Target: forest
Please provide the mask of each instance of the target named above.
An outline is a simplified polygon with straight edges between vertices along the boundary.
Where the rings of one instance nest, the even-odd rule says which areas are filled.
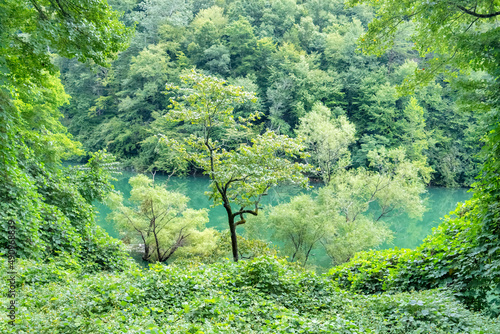
[[[408,75],[426,67],[410,38],[415,26],[409,21],[398,27],[391,46],[378,56],[360,53],[357,41],[366,31],[376,12],[371,6],[346,7],[342,1],[201,1],[153,1],[109,3],[116,9],[124,12],[123,21],[126,26],[135,27],[135,34],[126,50],[107,68],[80,63],[77,59],[58,58],[55,62],[61,70],[61,80],[72,101],[61,108],[65,117],[62,122],[87,151],[95,151],[103,149],[126,161],[138,171],[160,171],[171,172],[174,167],[158,149],[158,139],[154,136],[165,129],[161,118],[167,111],[171,94],[165,94],[165,83],[179,86],[181,74],[194,68],[208,75],[215,76],[256,95],[256,102],[243,104],[234,109],[235,116],[246,116],[257,111],[263,114],[258,123],[264,128],[294,137],[301,118],[322,106],[329,108],[332,117],[345,116],[355,128],[354,139],[346,143],[353,160],[348,163],[353,167],[368,166],[367,152],[382,146],[388,149],[403,146],[412,160],[418,160],[432,169],[430,184],[449,187],[470,186],[478,172],[480,141],[479,121],[474,109],[459,109],[461,96],[457,91],[462,74],[451,83],[442,76],[437,76],[414,91],[412,96],[398,94],[398,89]]]
[[[5,0],[0,5],[0,276],[1,296],[0,331],[11,333],[500,333],[500,114],[498,107],[500,68],[500,4],[495,0],[401,0]],[[392,217],[421,219],[427,209],[425,195],[429,187],[470,188],[471,198],[456,205],[416,248],[380,248],[394,240]],[[193,196],[171,181],[173,176],[191,182],[201,177],[207,184],[194,190],[208,201],[206,207],[193,206]],[[98,208],[106,207],[106,219],[120,234],[114,239],[103,226]],[[290,195],[273,204],[266,199],[277,189],[288,189]],[[126,170],[134,173],[124,188],[116,188],[117,176]],[[216,226],[211,207],[221,208]]]

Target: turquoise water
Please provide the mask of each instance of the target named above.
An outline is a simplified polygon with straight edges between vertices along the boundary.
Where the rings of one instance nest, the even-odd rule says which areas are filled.
[[[427,209],[421,219],[412,219],[404,214],[386,219],[394,233],[395,237],[391,243],[382,245],[380,249],[396,247],[407,248],[416,248],[426,236],[430,234],[433,228],[438,226],[442,218],[455,208],[458,202],[462,202],[470,198],[471,194],[466,189],[436,188],[430,187],[425,195]],[[190,198],[189,206],[195,209],[209,208],[209,222],[207,226],[222,230],[227,229],[227,218],[226,213],[222,206],[211,207],[211,202],[204,193],[208,190],[209,180],[206,176],[178,178],[180,177],[169,177],[156,174],[155,179],[156,184],[167,182],[167,189],[183,193]],[[294,187],[282,187],[269,190],[269,195],[263,198],[263,205],[269,204],[273,205],[288,201],[290,197],[305,191]],[[98,223],[112,236],[118,238],[120,237],[118,232],[111,222],[105,218],[111,212],[106,206],[98,203],[96,207],[98,211]],[[122,172],[121,175],[115,175],[118,181],[113,182],[115,189],[123,193],[125,198],[129,197],[131,187],[128,182],[129,178],[137,174],[132,172]],[[320,184],[312,185],[316,187]],[[323,262],[318,258],[319,262]]]

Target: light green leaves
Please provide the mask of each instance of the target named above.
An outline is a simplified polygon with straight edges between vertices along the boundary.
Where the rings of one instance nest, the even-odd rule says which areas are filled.
[[[340,116],[336,119],[332,118],[330,109],[320,103],[316,103],[313,107],[312,111],[300,119],[300,125],[297,134],[305,138],[305,142],[311,154],[311,159],[316,166],[320,168],[320,174],[324,182],[328,183],[335,172],[350,165],[350,156],[349,145],[353,144],[355,140],[355,126],[344,116]]]
[[[179,100],[171,98],[171,109],[165,117],[171,121],[191,124],[192,133],[182,141],[164,137],[163,141],[168,143],[182,156],[203,170],[211,178],[210,191],[206,194],[214,201],[214,205],[224,205],[228,216],[228,221],[233,241],[233,257],[237,262],[238,256],[235,227],[246,222],[244,214],[258,215],[259,202],[271,187],[288,181],[306,187],[308,180],[303,174],[310,166],[293,161],[306,157],[301,139],[292,139],[285,135],[279,135],[269,130],[260,135],[252,131],[252,122],[259,117],[258,111],[245,118],[239,116],[237,120],[233,115],[234,105],[248,101],[256,101],[255,94],[244,91],[242,87],[229,85],[223,80],[200,74],[194,71],[181,77],[187,87]]]
[[[194,210],[187,207],[189,198],[179,193],[169,191],[163,186],[153,184],[153,180],[144,175],[138,175],[128,180],[132,187],[130,199],[128,199],[129,205],[125,205],[121,194],[113,193],[107,198],[107,204],[113,210],[109,217],[116,223],[122,234],[126,236],[136,243],[144,244],[144,253],[143,258],[146,260],[164,262],[173,257],[194,256],[207,255],[215,246],[215,237],[213,229],[206,229],[205,225],[208,221],[208,214],[206,210]]]

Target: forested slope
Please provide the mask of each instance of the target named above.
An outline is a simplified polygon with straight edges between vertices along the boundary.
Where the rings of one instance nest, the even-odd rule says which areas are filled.
[[[257,94],[258,103],[239,106],[235,114],[243,116],[258,110],[264,114],[262,127],[293,136],[301,118],[311,112],[315,104],[321,103],[333,110],[333,116],[346,115],[356,128],[356,141],[350,148],[354,167],[368,166],[367,153],[378,147],[394,148],[403,146],[411,159],[425,161],[433,170],[431,184],[445,186],[469,186],[477,174],[478,152],[480,146],[477,115],[474,110],[458,111],[456,87],[440,78],[415,91],[413,97],[398,95],[397,87],[417,68],[426,71],[410,37],[415,27],[410,21],[399,27],[392,46],[379,57],[359,53],[356,42],[374,16],[374,11],[370,6],[346,7],[342,1],[250,0],[224,1],[148,0],[144,1],[109,2],[114,8],[123,12],[122,21],[129,26],[135,26],[136,32],[128,49],[120,54],[109,69],[62,58],[57,59],[66,92],[72,96],[71,103],[63,108],[64,123],[72,134],[91,152],[105,148],[137,169],[171,171],[173,165],[158,147],[158,139],[153,136],[166,129],[161,117],[169,110],[171,94],[165,94],[165,83],[180,84],[179,74],[194,67],[208,74],[218,76]],[[173,134],[177,128],[170,126]]]

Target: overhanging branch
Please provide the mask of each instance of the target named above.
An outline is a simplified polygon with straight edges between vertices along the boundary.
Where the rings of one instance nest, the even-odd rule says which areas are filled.
[[[468,14],[478,18],[491,18],[500,15],[500,11],[492,13],[486,14],[481,14],[471,10],[469,10],[462,6],[458,5],[457,4],[457,8],[458,8],[462,11]]]

